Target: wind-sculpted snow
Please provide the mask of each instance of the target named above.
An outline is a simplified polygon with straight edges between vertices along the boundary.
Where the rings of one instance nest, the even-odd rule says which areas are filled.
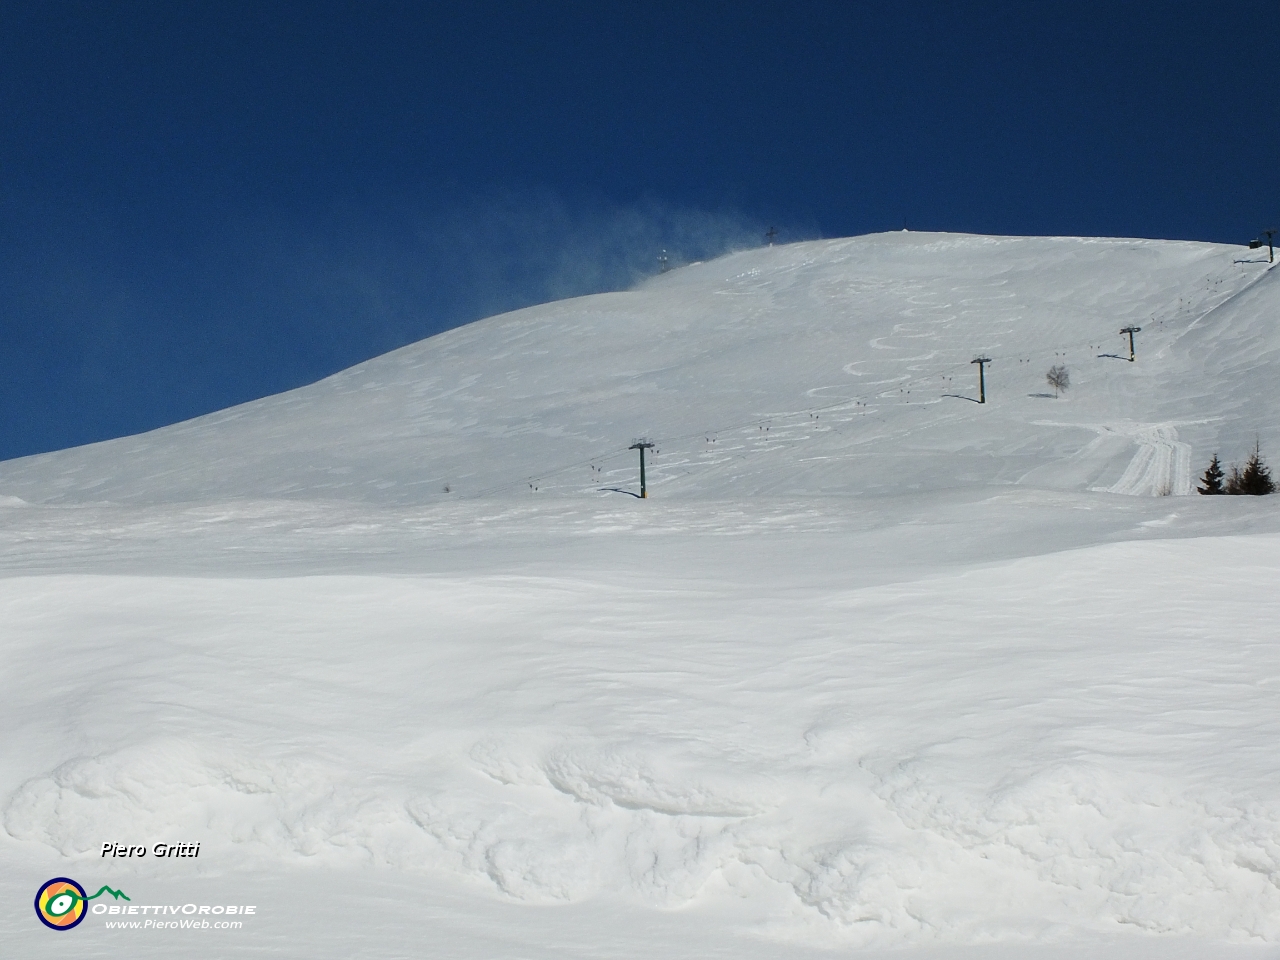
[[[5,761],[3,823],[7,836],[89,864],[103,838],[193,836],[217,851],[221,861],[274,870],[296,863],[450,878],[477,897],[527,904],[587,904],[606,896],[644,907],[695,909],[722,900],[758,904],[754,927],[767,937],[879,945],[1067,937],[1125,929],[1234,941],[1280,939],[1280,794],[1275,793],[1279,653],[1271,641],[1280,603],[1268,588],[1280,571],[1280,540],[1276,536],[1121,543],[877,585],[841,588],[857,571],[770,567],[763,557],[787,555],[794,532],[721,542],[714,571],[672,556],[661,571],[570,576],[562,558],[557,576],[307,577],[277,580],[74,577],[0,580],[12,665],[31,681],[6,708],[5,725],[41,748]],[[79,734],[68,743],[19,718],[51,716],[53,703],[75,703]],[[42,658],[53,643],[76,665]]]
[[[1074,901],[1079,911],[1101,920],[1166,934],[1209,933],[1226,938],[1275,940],[1280,934],[1280,802],[1244,801],[1228,793],[1189,796],[1174,784],[1140,776],[1113,774],[1093,763],[1067,763],[971,792],[942,788],[955,782],[929,763],[915,760],[900,764],[886,779],[881,791],[893,812],[911,828],[928,834],[932,847],[964,849],[966,856],[1023,875],[1024,883],[1041,885],[1043,896]],[[964,868],[965,875],[981,875],[982,867],[972,862]]]
[[[316,763],[291,760],[273,762],[247,757],[209,743],[173,738],[155,738],[110,754],[70,758],[46,775],[26,782],[13,796],[5,807],[4,827],[12,837],[46,843],[68,857],[96,854],[104,836],[144,834],[159,836],[213,828],[225,833],[230,843],[249,847],[249,855],[313,854],[336,841],[335,829],[324,830],[324,819],[353,812],[336,809],[332,788],[338,772]]]
[[[101,837],[134,832],[218,832],[247,862],[267,864],[285,857],[340,864],[366,860],[408,871],[446,870],[521,902],[581,901],[611,890],[668,908],[698,901],[715,875],[747,897],[763,884],[787,891],[838,937],[883,942],[975,937],[978,917],[985,935],[1026,936],[1026,914],[1054,923],[1126,924],[1154,932],[1274,940],[1280,936],[1280,802],[1248,801],[1221,791],[1191,796],[1157,777],[1111,775],[1095,763],[1061,763],[978,790],[964,788],[965,773],[922,755],[888,765],[858,790],[835,771],[768,786],[770,803],[716,797],[703,785],[676,777],[662,784],[640,768],[665,758],[597,756],[598,770],[570,760],[578,791],[557,782],[569,749],[496,789],[465,777],[427,792],[368,790],[320,763],[252,761],[217,749],[156,741],[115,755],[73,760],[23,786],[6,805],[4,824],[11,837],[50,844],[70,859],[93,855]],[[1003,920],[983,904],[999,896]],[[823,802],[823,793],[836,788],[844,802]],[[863,761],[867,773],[883,762]]]

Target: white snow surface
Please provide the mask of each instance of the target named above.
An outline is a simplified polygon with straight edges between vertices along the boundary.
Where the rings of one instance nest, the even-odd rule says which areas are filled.
[[[747,251],[659,276],[635,290],[537,306],[439,335],[303,388],[147,434],[0,464],[0,899],[0,956],[85,956],[530,957],[1280,957],[1280,526],[1275,498],[1195,496],[1195,479],[1215,451],[1228,463],[1277,443],[1280,279],[1257,252],[1227,245],[1147,240],[983,237],[902,232]],[[122,889],[137,903],[257,903],[241,930],[115,930],[97,913],[63,934],[41,928],[30,905],[40,883],[55,875]],[[101,858],[102,843],[199,842],[199,859]],[[1055,362],[1069,367],[1072,387],[1056,399],[1044,376]],[[633,441],[654,441],[643,501]],[[977,356],[986,357],[986,404],[978,404]],[[1139,325],[1134,363],[1118,329]]]

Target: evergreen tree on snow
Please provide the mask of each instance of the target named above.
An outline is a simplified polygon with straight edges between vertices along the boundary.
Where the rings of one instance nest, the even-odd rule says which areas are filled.
[[[1224,495],[1223,480],[1225,474],[1215,453],[1210,464],[1204,473],[1202,479],[1202,486],[1196,488],[1201,495]]]
[[[1255,449],[1243,469],[1233,466],[1227,485],[1227,493],[1239,495],[1266,495],[1274,492],[1275,486],[1268,467],[1260,456],[1260,447],[1255,444]]]

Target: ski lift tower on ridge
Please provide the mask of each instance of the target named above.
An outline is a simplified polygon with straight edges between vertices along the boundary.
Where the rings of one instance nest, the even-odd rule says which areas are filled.
[[[1259,237],[1251,241],[1249,245],[1250,249],[1258,249],[1262,244],[1261,236],[1266,236],[1269,253],[1269,262],[1274,262],[1274,252],[1273,237],[1278,231],[1274,229],[1262,230]]]
[[[641,489],[640,498],[647,498],[647,490],[645,468],[645,450],[653,448],[654,444],[646,440],[641,439],[632,444],[628,449],[635,450],[639,450],[640,456],[640,483]]]
[[[979,357],[970,362],[979,365],[980,377],[980,394],[979,403],[985,404],[985,365],[992,362],[992,359],[988,357]]]
[[[1127,326],[1120,331],[1121,336],[1127,334],[1129,338],[1130,350],[1129,362],[1134,362],[1135,358],[1134,334],[1141,331],[1141,326]]]

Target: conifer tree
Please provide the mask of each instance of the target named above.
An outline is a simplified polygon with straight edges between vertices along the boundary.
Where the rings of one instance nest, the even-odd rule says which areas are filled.
[[[1202,479],[1202,486],[1196,488],[1201,495],[1220,495],[1224,494],[1223,482],[1224,474],[1218,458],[1215,452],[1210,464],[1204,473]]]
[[[1232,495],[1239,495],[1243,494],[1243,481],[1241,467],[1237,464],[1232,464],[1229,475],[1227,477],[1224,489],[1227,494]]]
[[[1274,492],[1275,486],[1269,468],[1261,457],[1259,444],[1255,444],[1255,450],[1246,463],[1243,469],[1233,466],[1226,490],[1229,494],[1246,495],[1266,495]]]

